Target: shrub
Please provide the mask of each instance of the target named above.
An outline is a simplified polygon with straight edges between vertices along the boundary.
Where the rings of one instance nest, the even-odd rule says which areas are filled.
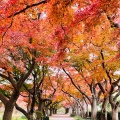
[[[120,120],[120,112],[118,112],[118,119]]]
[[[71,113],[70,116],[73,117],[75,116],[75,113]]]
[[[112,120],[112,115],[109,111],[107,114],[107,120]]]
[[[43,118],[44,116],[42,112],[41,111],[37,111],[36,109],[35,113],[36,119],[38,117],[39,118]]]
[[[112,120],[112,117],[110,112],[107,112],[107,120]],[[101,120],[101,112],[97,112],[97,120]]]
[[[43,120],[49,120],[49,117],[47,116],[43,118],[45,119]]]

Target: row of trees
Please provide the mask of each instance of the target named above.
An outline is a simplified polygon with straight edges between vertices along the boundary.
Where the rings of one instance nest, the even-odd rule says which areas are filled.
[[[47,114],[45,108],[46,110],[51,103],[52,103],[52,99],[56,91],[57,87],[57,82],[53,81],[55,80],[54,76],[50,78],[49,75],[48,69],[49,69],[47,65],[42,61],[39,63],[37,63],[34,57],[29,55],[28,53],[23,52],[22,48],[17,46],[17,49],[19,49],[19,54],[15,55],[13,55],[14,53],[10,51],[9,56],[10,62],[12,58],[13,59],[15,59],[15,61],[19,63],[16,64],[19,64],[21,58],[25,62],[23,66],[19,66],[21,67],[21,71],[18,66],[12,66],[12,69],[13,70],[8,70],[5,65],[5,67],[1,69],[1,74],[0,72],[1,79],[0,98],[5,107],[5,109],[3,119],[11,119],[14,107],[21,112],[29,119],[31,120],[35,111],[36,110],[41,112],[42,113],[44,111],[44,115],[46,115]],[[26,105],[27,111],[22,108],[19,106],[19,102],[16,101],[20,99],[19,98],[29,104]],[[34,56],[38,54],[35,50],[32,49],[28,51]],[[41,116],[38,113],[38,118],[39,120]],[[45,82],[50,82],[49,84],[45,84]],[[9,63],[9,64],[13,65],[11,64],[13,63]],[[44,92],[46,91],[47,93]],[[44,81],[44,85],[43,83]]]
[[[64,100],[63,104],[67,107],[68,105],[74,106],[74,102],[69,101],[71,96],[80,107],[84,118],[86,110],[82,106],[80,101],[82,100],[86,105],[91,104],[92,119],[96,119],[97,109],[97,104],[102,103],[101,116],[102,120],[106,119],[106,107],[109,102],[112,108],[112,120],[118,120],[118,110],[120,102],[117,99],[120,93],[119,83],[120,79],[119,74],[115,74],[119,69],[119,58],[120,54],[119,52],[120,46],[119,42],[120,36],[119,31],[119,21],[120,23],[119,15],[120,11],[119,10],[120,4],[119,0],[87,0],[89,1],[79,0],[31,0],[27,1],[23,0],[19,1],[15,0],[2,0],[0,3],[0,40],[0,78],[1,76],[0,99],[5,107],[3,118],[3,120],[11,120],[14,107],[15,107],[29,119],[33,119],[33,114],[36,110],[37,118],[35,119],[41,119],[41,113],[45,115],[48,114],[48,109],[56,111],[56,108],[59,103]],[[23,101],[26,101],[26,110],[20,107],[17,101],[20,97],[21,96]]]

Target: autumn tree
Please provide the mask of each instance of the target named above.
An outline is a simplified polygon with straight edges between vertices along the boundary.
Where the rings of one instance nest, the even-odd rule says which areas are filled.
[[[9,98],[5,96],[1,92],[1,99],[5,106],[5,110],[3,118],[5,120],[10,120],[12,116],[13,109],[18,98],[20,93],[21,88],[22,88],[24,83],[29,77],[38,61],[45,60],[43,57],[45,55],[40,55],[45,48],[43,46],[44,46],[42,42],[42,41],[37,42],[39,35],[37,34],[41,31],[37,30],[39,29],[38,23],[40,14],[39,12],[39,16],[35,7],[40,5],[41,4],[46,3],[46,1],[31,1],[27,2],[23,1],[19,2],[18,1],[14,1],[8,0],[10,1],[1,1],[1,7],[0,11],[1,15],[0,20],[1,18],[1,29],[0,27],[1,35],[1,49],[0,47],[1,55],[1,65],[0,63],[1,71],[1,78],[3,78],[9,81],[13,88],[11,92],[11,96],[9,96]],[[36,48],[40,46],[42,47],[44,48],[38,49]],[[36,21],[32,20],[36,18]],[[34,32],[33,31],[37,33],[33,34],[32,33]],[[34,15],[33,11],[34,12],[36,13]]]
[[[83,52],[85,55],[88,49],[88,53],[89,51],[87,58],[88,56],[87,62],[89,63],[88,66],[90,71],[89,72],[90,76],[94,78],[92,85],[96,85],[92,88],[94,89],[97,84],[97,82],[101,82],[105,79],[109,80],[108,70],[106,71],[102,66],[103,59],[101,59],[100,51],[102,50],[104,51],[106,56],[108,56],[106,52],[107,52],[111,55],[111,60],[115,55],[115,50],[119,57],[119,52],[115,47],[119,41],[119,22],[117,21],[119,14],[118,7],[119,9],[119,2],[117,1],[88,1],[90,2],[77,1],[78,6],[75,6],[76,11],[75,16],[72,22],[67,22],[69,24],[65,24],[68,19],[65,14],[70,13],[66,10],[69,6],[65,7],[63,6],[66,4],[62,5],[62,2],[55,2],[55,0],[53,4],[57,3],[55,4],[59,5],[54,9],[53,7],[52,10],[56,10],[57,8],[57,13],[61,15],[62,16],[63,15],[58,23],[57,22],[58,27],[56,27],[56,30],[54,36],[58,36],[55,38],[58,40],[58,44],[57,50],[59,51],[57,55],[63,57],[64,54],[72,50],[71,46],[72,47],[78,47],[78,48],[74,53],[79,56],[79,52]],[[59,7],[67,11],[59,11]],[[58,16],[55,15],[54,19],[51,20],[55,21]],[[80,62],[83,66],[84,64],[81,60],[77,63],[80,64]],[[72,6],[75,1],[72,1],[70,5]],[[115,8],[112,7],[113,3],[117,7]],[[71,45],[72,44],[69,48],[69,44],[72,39]],[[111,46],[107,49],[106,45]],[[92,64],[91,63],[90,59],[93,59]],[[85,53],[81,50],[86,50],[86,52]],[[109,61],[110,58],[105,59]],[[64,19],[65,18],[67,19],[65,22]],[[69,59],[72,56],[68,56]],[[64,61],[68,61],[65,58]],[[80,3],[78,2],[82,3],[84,4],[78,4]],[[74,14],[74,11],[70,12],[72,13],[73,12]],[[111,52],[109,52],[110,49]],[[71,64],[74,65],[74,63]],[[108,69],[109,69],[110,68],[105,68]],[[91,47],[94,46],[93,48]],[[113,51],[112,55],[111,54]],[[102,72],[103,74],[100,73]]]
[[[73,53],[79,56],[79,52],[83,52],[83,54],[87,54],[87,56],[83,56],[83,60],[81,57],[80,61],[70,61],[69,65],[75,68],[77,72],[81,73],[80,78],[84,80],[85,86],[90,88],[91,93],[94,93],[96,88],[98,84],[96,83],[102,82],[103,79],[109,80],[111,85],[110,96],[110,100],[113,110],[116,104],[113,104],[112,94],[118,85],[119,79],[111,75],[117,70],[116,66],[108,64],[106,61],[109,60],[109,56],[119,60],[119,10],[120,4],[119,0],[90,0],[86,1],[82,0],[43,0],[42,1],[36,0],[28,1],[20,0],[22,1],[12,0],[2,0],[0,3],[0,21],[1,19],[0,26],[0,42],[1,44],[0,49],[0,53],[1,57],[0,64],[1,71],[0,76],[5,79],[9,81],[13,88],[10,98],[3,97],[3,93],[0,93],[1,97],[0,98],[5,105],[5,111],[3,119],[6,120],[10,120],[13,108],[17,99],[18,99],[20,91],[24,83],[29,77],[33,70],[36,64],[41,61],[45,61],[48,63],[55,61],[50,65],[57,65],[57,67],[60,67],[61,63],[65,62],[74,57],[73,55],[68,55],[73,49]],[[74,84],[68,72],[63,69],[66,74],[77,89],[81,93],[90,101],[92,101],[82,91],[79,84]],[[114,56],[109,50],[114,52]],[[96,98],[95,94],[91,97]],[[82,64],[82,72],[80,72],[81,68]],[[116,45],[118,45],[118,49],[114,50],[117,48]],[[113,120],[118,118],[116,116]],[[97,115],[93,115],[94,118]],[[89,87],[92,86],[92,89]],[[51,57],[51,59],[47,59]],[[117,105],[119,105],[117,101]]]

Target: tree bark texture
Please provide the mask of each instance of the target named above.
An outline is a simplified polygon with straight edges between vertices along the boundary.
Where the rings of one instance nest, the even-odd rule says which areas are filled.
[[[96,120],[97,118],[97,102],[96,98],[93,98],[92,105],[91,104],[92,110],[91,111],[92,113],[91,114],[92,120]]]

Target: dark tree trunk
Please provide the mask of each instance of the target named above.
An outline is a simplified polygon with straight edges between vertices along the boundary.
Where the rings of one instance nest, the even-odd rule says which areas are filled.
[[[5,105],[5,109],[3,117],[3,120],[11,120],[12,119],[12,115],[15,104],[19,96],[19,92],[15,90],[14,91],[10,99]]]
[[[55,114],[57,114],[57,109],[55,109]]]
[[[5,106],[5,111],[4,111],[3,120],[12,120],[12,113],[13,113],[14,105],[8,105],[7,103],[6,105],[8,105],[8,106]],[[8,107],[9,106],[9,107]]]
[[[53,113],[53,109],[51,108],[50,108],[50,115],[51,117]]]
[[[57,113],[57,109],[55,107],[53,110],[53,114],[56,114]]]
[[[69,111],[69,108],[65,108],[65,113],[66,115]]]

